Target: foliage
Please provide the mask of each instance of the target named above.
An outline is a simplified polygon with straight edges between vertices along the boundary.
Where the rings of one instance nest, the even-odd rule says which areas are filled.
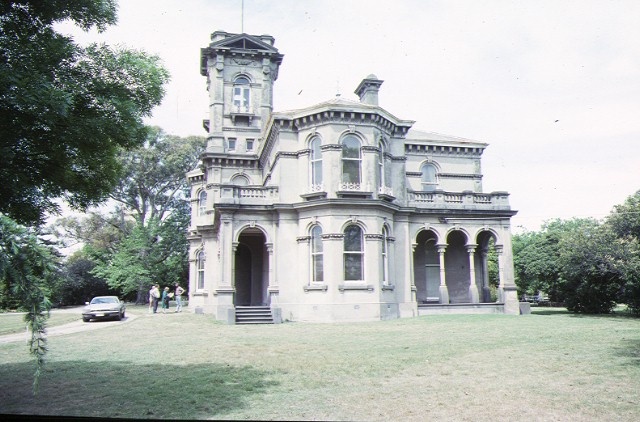
[[[631,312],[640,316],[640,191],[637,191],[634,195],[630,196],[623,204],[615,206],[605,222],[617,236],[620,246],[624,251],[624,259],[618,262],[619,266],[623,267],[623,283],[621,295],[622,301],[628,305]]]
[[[35,231],[21,226],[6,216],[0,214],[0,282],[2,286],[0,300],[4,304],[14,305],[19,304],[20,308],[27,312],[24,319],[31,333],[29,344],[31,353],[35,359],[36,365],[33,391],[37,390],[39,378],[44,362],[44,357],[47,350],[45,332],[50,305],[49,296],[49,286],[53,283],[57,270],[57,256],[37,235]]]
[[[104,295],[117,295],[117,292],[112,289],[103,278],[98,277],[92,273],[95,266],[95,262],[82,249],[69,256],[64,264],[60,276],[55,284],[52,293],[52,302],[61,305],[81,305],[95,296]]]
[[[563,220],[558,219],[549,221],[544,224],[540,232],[527,232],[523,234],[514,236],[513,242],[514,266],[517,284],[521,293],[527,293],[531,294],[541,291],[546,292],[551,300],[557,302],[562,302],[564,298],[563,282],[561,278],[561,270],[558,261],[561,240],[564,235],[576,229],[584,224],[589,224],[593,220],[577,219]]]
[[[184,138],[166,134],[159,127],[151,127],[148,131],[148,136],[143,145],[130,151],[123,151],[118,158],[123,170],[123,175],[114,191],[110,194],[111,198],[121,204],[126,210],[132,214],[138,223],[144,226],[151,220],[162,221],[188,197],[185,193],[187,188],[185,174],[196,166],[199,155],[205,148],[205,138],[193,136]]]
[[[111,195],[118,206],[111,214],[105,215],[95,212],[82,219],[71,217],[58,220],[56,227],[58,235],[84,244],[84,255],[92,260],[95,265],[92,274],[106,281],[109,286],[127,299],[142,303],[147,300],[149,285],[156,282],[164,286],[178,282],[184,285],[188,275],[186,232],[189,224],[190,214],[185,173],[197,166],[198,154],[205,148],[205,139],[200,137],[183,138],[167,135],[160,128],[150,128],[148,140],[140,147],[120,154],[118,158],[125,175]]]
[[[2,1],[0,8],[0,155],[4,158],[0,170],[0,211],[21,223],[40,224],[46,212],[57,212],[56,198],[63,198],[73,207],[84,208],[105,198],[117,182],[120,168],[117,155],[122,148],[130,148],[141,144],[147,135],[142,120],[163,97],[163,85],[169,78],[157,57],[138,51],[111,48],[106,45],[93,45],[83,48],[53,29],[54,23],[69,19],[86,30],[94,26],[101,30],[116,22],[116,4],[114,0],[41,1],[35,0]]]
[[[607,228],[592,220],[591,224],[586,224],[574,230],[566,232],[559,243],[559,252],[558,261],[563,282],[562,287],[567,308],[572,311],[587,313],[610,313],[615,306],[622,280],[621,267],[616,263],[624,257],[617,240]]]
[[[610,215],[602,222],[590,219],[555,220],[545,223],[540,232],[529,232],[514,236],[513,247],[516,282],[522,293],[532,293],[539,290],[547,292],[552,301],[564,301],[570,310],[585,313],[610,313],[618,303],[625,303],[633,314],[640,315],[640,191],[628,198],[623,204],[615,206]]]

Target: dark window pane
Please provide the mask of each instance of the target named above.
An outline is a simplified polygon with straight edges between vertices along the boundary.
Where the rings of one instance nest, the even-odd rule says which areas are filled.
[[[362,280],[363,255],[359,253],[345,253],[344,258],[344,276],[345,280]]]
[[[344,234],[344,251],[355,251],[362,252],[362,235],[360,227],[352,225],[346,228]]]

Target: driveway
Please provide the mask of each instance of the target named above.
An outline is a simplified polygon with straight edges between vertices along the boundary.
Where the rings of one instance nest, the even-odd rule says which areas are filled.
[[[51,313],[77,313],[79,320],[69,323],[52,327],[48,327],[46,333],[47,337],[56,336],[80,332],[98,329],[125,323],[135,320],[139,316],[128,314],[122,321],[102,320],[94,321],[86,323],[81,320],[81,315],[83,306],[78,307],[59,309],[53,309]],[[0,336],[0,344],[23,341],[28,342],[31,336],[29,331],[25,329],[25,332]]]

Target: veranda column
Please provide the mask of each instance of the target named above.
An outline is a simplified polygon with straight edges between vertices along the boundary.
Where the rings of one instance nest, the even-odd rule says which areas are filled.
[[[482,268],[482,302],[489,303],[491,298],[489,286],[488,263],[488,248],[482,248],[480,252]]]
[[[445,255],[447,244],[439,244],[441,245],[436,245],[439,256],[439,262],[440,284],[439,288],[440,300],[440,304],[449,304],[449,298],[448,289],[446,285]]]
[[[220,287],[229,288],[234,284],[233,275],[233,266],[235,255],[235,249],[233,246],[232,238],[233,236],[231,215],[221,216],[222,226],[222,243],[221,247],[222,261],[222,269]]]
[[[266,243],[265,245],[268,255],[268,289],[267,289],[269,297],[268,299],[269,301],[267,304],[272,306],[277,304],[277,299],[279,291],[279,288],[277,280],[275,276],[274,257],[274,248],[273,243]]]
[[[498,270],[499,280],[498,295],[497,302],[504,302],[504,266],[503,259],[504,261],[503,252],[503,245],[496,245],[495,248],[498,258]]]
[[[476,282],[475,269],[475,250],[478,245],[472,244],[474,245],[467,245],[466,248],[469,255],[469,261],[470,283],[469,289],[470,299],[471,303],[479,303],[479,294]]]
[[[410,281],[411,299],[412,302],[417,302],[417,289],[415,283],[415,279],[414,258],[415,250],[418,245],[417,243],[411,243],[410,253],[408,258],[409,266]]]

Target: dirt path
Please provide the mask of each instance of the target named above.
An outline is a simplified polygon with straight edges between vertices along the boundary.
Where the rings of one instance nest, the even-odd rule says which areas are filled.
[[[78,307],[76,308],[69,308],[52,310],[52,313],[56,312],[65,313],[77,313],[78,317],[78,320],[73,322],[57,326],[47,328],[47,337],[62,335],[93,330],[112,326],[118,324],[123,324],[135,320],[139,316],[128,314],[122,321],[103,320],[105,321],[93,321],[86,323],[81,320],[81,312],[83,307]],[[29,341],[30,337],[30,333],[25,330],[25,332],[0,336],[0,344],[24,341],[25,342]]]

